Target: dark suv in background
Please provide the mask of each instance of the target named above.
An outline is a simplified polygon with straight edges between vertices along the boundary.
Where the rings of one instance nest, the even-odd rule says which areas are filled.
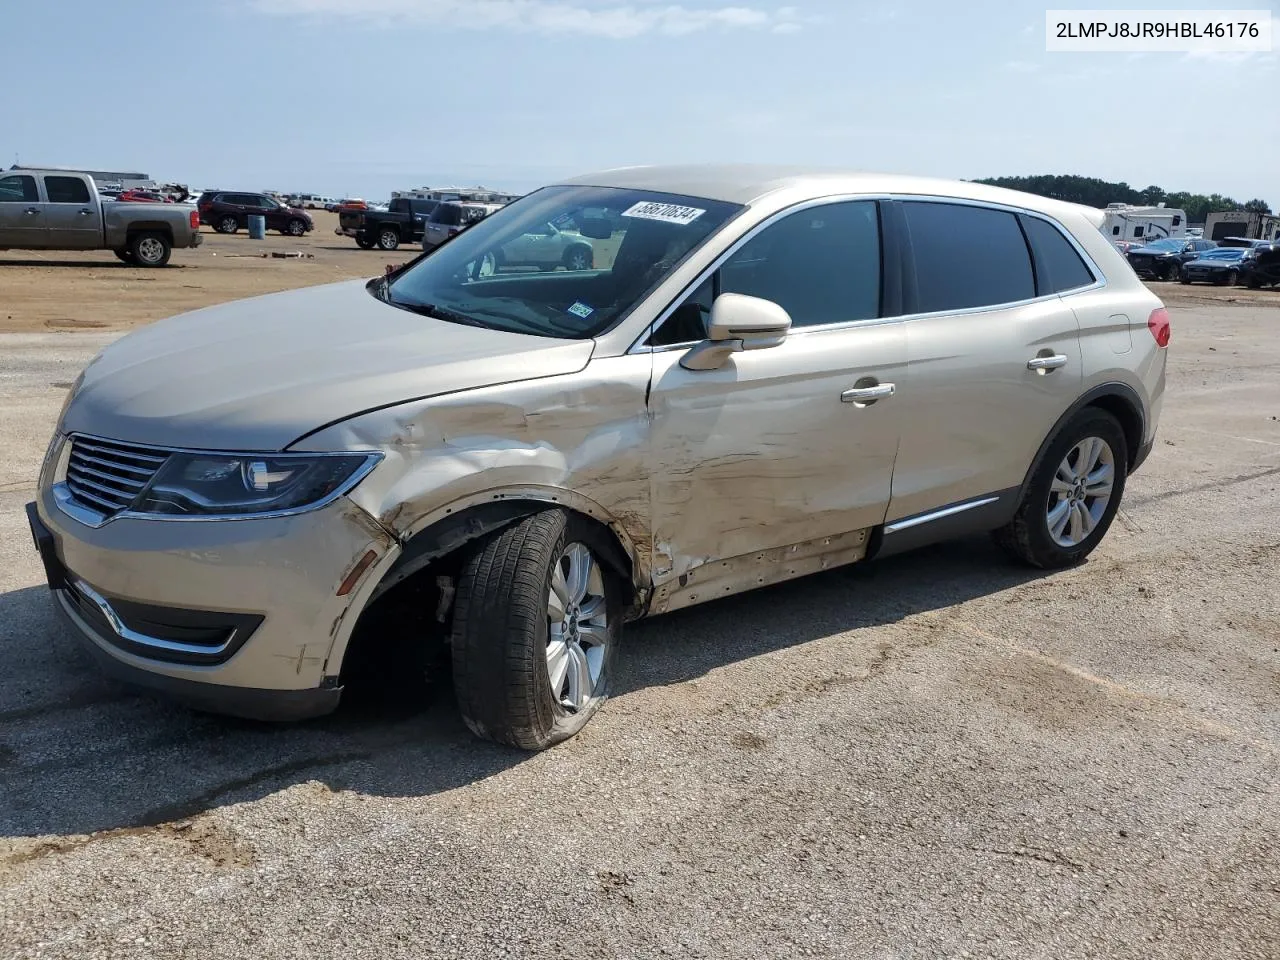
[[[1146,245],[1128,250],[1126,256],[1133,269],[1140,277],[1172,281],[1179,279],[1182,264],[1198,259],[1202,253],[1218,246],[1214,241],[1195,238],[1162,238]]]
[[[226,191],[207,191],[198,198],[197,205],[201,223],[212,226],[217,232],[230,234],[248,226],[248,216],[265,215],[267,229],[297,237],[303,236],[314,228],[313,218],[304,209],[287,206],[264,194]]]

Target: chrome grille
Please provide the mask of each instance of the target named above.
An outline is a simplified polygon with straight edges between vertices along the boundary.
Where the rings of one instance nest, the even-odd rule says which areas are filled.
[[[129,507],[167,459],[167,453],[96,438],[74,437],[68,462],[66,480],[67,487],[72,496],[84,506],[97,512],[113,515]]]

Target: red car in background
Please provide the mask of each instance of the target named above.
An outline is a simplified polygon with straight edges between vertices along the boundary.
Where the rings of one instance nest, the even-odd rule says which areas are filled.
[[[131,189],[123,192],[115,199],[125,202],[174,202],[173,198],[154,191],[135,189]]]

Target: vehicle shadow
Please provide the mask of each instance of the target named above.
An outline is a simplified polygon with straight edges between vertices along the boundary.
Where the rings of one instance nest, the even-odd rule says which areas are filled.
[[[0,715],[0,859],[30,856],[20,838],[139,829],[193,817],[222,806],[257,799],[292,786],[316,781],[328,788],[381,796],[425,796],[481,780],[526,761],[530,755],[473,739],[458,717],[447,680],[436,684],[430,702],[394,702],[343,708],[330,717],[294,725],[260,724],[206,715],[130,692],[103,678],[85,657],[53,610],[47,588],[37,586],[0,596]],[[858,643],[858,631],[1016,586],[1042,575],[1007,562],[984,538],[947,544],[881,562],[839,569],[629,626],[614,695],[689,681],[719,667],[845,631]]]
[[[141,267],[135,264],[128,264],[114,258],[110,260],[57,260],[35,259],[13,259],[0,256],[0,268],[7,267],[39,267],[72,268],[82,269],[87,268],[105,268],[140,271],[145,270],[150,271],[158,268]],[[185,264],[171,262],[161,269],[185,269]]]

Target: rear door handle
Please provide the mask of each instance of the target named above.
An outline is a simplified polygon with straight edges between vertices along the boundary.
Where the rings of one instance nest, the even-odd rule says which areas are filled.
[[[892,383],[883,383],[878,385],[850,389],[841,393],[840,398],[842,402],[851,403],[868,403],[894,396],[896,386]]]
[[[1047,372],[1058,369],[1066,365],[1068,361],[1068,356],[1060,354],[1048,356],[1041,356],[1030,359],[1027,363],[1027,369],[1034,371]]]

